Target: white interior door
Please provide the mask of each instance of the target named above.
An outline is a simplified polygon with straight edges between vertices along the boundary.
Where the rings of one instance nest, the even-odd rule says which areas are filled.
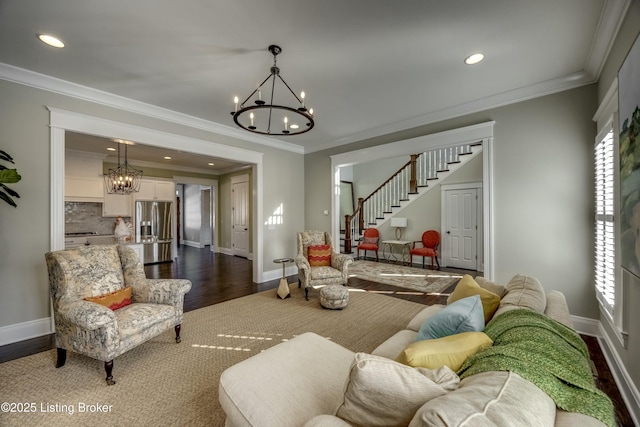
[[[478,236],[477,219],[477,206],[478,190],[474,188],[467,188],[463,189],[449,189],[444,191],[444,225],[441,246],[441,251],[444,265],[450,267],[473,270],[477,270],[477,240]]]
[[[232,254],[248,258],[249,254],[249,187],[248,176],[245,175],[246,179],[232,182]]]

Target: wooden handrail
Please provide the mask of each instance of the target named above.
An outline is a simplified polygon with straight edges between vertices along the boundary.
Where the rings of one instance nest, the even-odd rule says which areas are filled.
[[[392,175],[375,190],[365,198],[358,198],[358,205],[353,214],[349,215],[345,215],[345,252],[350,254],[352,249],[351,240],[351,222],[359,213],[358,220],[358,228],[360,232],[364,229],[364,218],[362,214],[364,211],[364,203],[372,197],[404,170],[408,167],[410,167],[410,173],[409,188],[411,193],[417,192],[417,175],[416,166],[417,160],[420,154],[412,154],[411,159]]]
[[[368,196],[364,199],[364,203],[368,200],[384,187],[389,182],[403,171],[406,167],[411,165],[413,163],[410,161],[405,164],[396,172],[392,175],[375,190]],[[415,163],[414,166],[415,168]]]

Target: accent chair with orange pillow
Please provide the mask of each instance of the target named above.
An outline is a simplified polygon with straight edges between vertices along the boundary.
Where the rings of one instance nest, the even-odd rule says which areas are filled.
[[[56,368],[61,368],[66,362],[67,350],[104,361],[107,385],[115,384],[112,373],[114,358],[171,328],[175,330],[177,343],[179,343],[183,309],[184,296],[191,288],[191,281],[183,279],[146,279],[142,264],[134,251],[126,245],[91,245],[70,249],[50,252],[45,255],[48,270],[55,324],[55,338],[57,350]]]
[[[345,254],[339,254],[334,249],[332,239],[329,233],[322,231],[315,231],[310,230],[297,233],[298,254],[295,259],[296,266],[298,267],[299,288],[304,286],[305,292],[305,297],[308,301],[308,293],[310,287],[317,288],[330,285],[346,285],[348,280],[348,267],[353,261],[351,257]]]

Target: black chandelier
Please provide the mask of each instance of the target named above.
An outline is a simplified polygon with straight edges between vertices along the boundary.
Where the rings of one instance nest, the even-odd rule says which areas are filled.
[[[231,114],[235,123],[242,128],[254,133],[269,135],[297,135],[310,131],[314,126],[313,109],[307,109],[305,105],[305,93],[302,91],[299,98],[280,75],[280,70],[276,64],[276,56],[283,51],[278,45],[270,45],[268,49],[273,56],[273,65],[270,69],[270,74],[240,105],[238,96],[234,97],[235,109]],[[277,80],[282,83],[297,102],[294,107],[274,103],[275,89]],[[269,103],[262,99],[262,90],[266,83],[266,90],[270,89],[267,83],[271,78]],[[252,98],[254,103],[246,105]]]
[[[104,174],[105,188],[108,194],[116,194],[125,195],[139,191],[142,175],[142,171],[129,166],[127,155],[127,143],[124,141],[125,149],[124,162],[120,164],[120,148],[121,142],[117,141],[118,143],[118,159],[117,168],[113,169],[110,168],[108,172]]]

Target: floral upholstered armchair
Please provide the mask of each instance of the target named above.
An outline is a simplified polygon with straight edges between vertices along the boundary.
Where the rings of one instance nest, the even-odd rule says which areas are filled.
[[[304,286],[305,292],[305,297],[308,301],[308,293],[309,287],[320,287],[330,285],[346,285],[348,280],[348,266],[354,261],[351,257],[345,254],[340,254],[335,252],[330,234],[323,231],[306,231],[297,233],[298,254],[294,260],[298,268],[299,287]]]
[[[175,329],[177,343],[179,343],[183,309],[184,296],[191,288],[191,281],[182,279],[147,279],[142,265],[134,251],[125,245],[94,245],[50,252],[45,255],[48,270],[56,332],[57,369],[66,363],[66,351],[69,350],[105,362],[106,380],[108,385],[115,384],[112,374],[114,358],[171,328]]]

